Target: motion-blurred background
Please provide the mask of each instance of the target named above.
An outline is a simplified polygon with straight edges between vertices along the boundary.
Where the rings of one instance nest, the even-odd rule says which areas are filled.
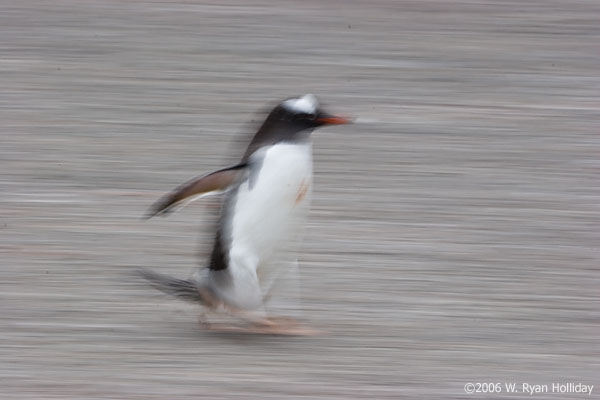
[[[600,4],[597,0],[551,1],[239,1],[235,2],[67,0],[3,1],[0,6],[0,397],[8,399],[110,399],[463,398],[467,382],[581,382],[600,386],[599,175]],[[170,218],[140,221],[149,204],[183,180],[234,161],[241,153],[231,144],[253,132],[257,112],[280,99],[309,92],[316,94],[331,110],[360,118],[356,125],[319,130],[314,137],[315,169],[314,203],[301,256],[304,318],[327,334],[306,338],[211,334],[198,329],[197,309],[138,285],[128,274],[140,265],[185,278],[202,260],[210,248],[210,202],[198,202]],[[535,398],[582,398],[578,395],[546,393]],[[530,395],[501,393],[494,396],[514,399]]]

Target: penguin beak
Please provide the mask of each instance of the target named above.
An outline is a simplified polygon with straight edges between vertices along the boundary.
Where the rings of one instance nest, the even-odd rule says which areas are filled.
[[[335,125],[348,124],[352,122],[350,118],[343,116],[335,115],[331,115],[325,112],[320,112],[317,116],[315,120],[318,124],[323,125]]]

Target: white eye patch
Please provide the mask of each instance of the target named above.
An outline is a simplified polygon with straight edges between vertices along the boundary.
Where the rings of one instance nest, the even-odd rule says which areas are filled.
[[[313,94],[308,94],[296,99],[288,99],[281,104],[290,111],[297,113],[315,114],[319,106],[318,100]]]

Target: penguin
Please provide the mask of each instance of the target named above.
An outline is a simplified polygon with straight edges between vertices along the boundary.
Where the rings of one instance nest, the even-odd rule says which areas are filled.
[[[307,94],[299,97],[285,99],[273,108],[252,139],[239,163],[190,180],[155,202],[147,214],[148,218],[169,213],[193,200],[210,195],[225,194],[210,259],[191,279],[179,279],[147,270],[139,270],[140,274],[156,288],[170,295],[200,304],[210,311],[223,311],[239,317],[261,332],[274,333],[299,332],[290,328],[289,320],[268,315],[265,305],[281,277],[291,268],[297,268],[296,252],[301,239],[303,222],[308,212],[312,193],[313,171],[311,134],[315,129],[329,125],[349,124],[350,118],[328,114],[322,109],[315,95]]]

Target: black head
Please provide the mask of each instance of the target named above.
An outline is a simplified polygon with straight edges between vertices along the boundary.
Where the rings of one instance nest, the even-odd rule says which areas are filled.
[[[344,124],[351,123],[348,118],[330,115],[321,109],[315,96],[310,93],[300,97],[287,99],[278,104],[269,114],[250,144],[243,159],[245,159],[260,147],[273,144],[282,141],[299,141],[308,140],[311,132],[316,128],[326,125]]]
[[[281,102],[278,106],[274,108],[267,119],[274,123],[281,122],[282,125],[287,124],[295,127],[299,130],[314,129],[324,125],[341,124],[345,124],[351,122],[348,118],[330,115],[320,108],[319,102],[315,96],[311,94],[307,94],[301,97],[287,99]]]

